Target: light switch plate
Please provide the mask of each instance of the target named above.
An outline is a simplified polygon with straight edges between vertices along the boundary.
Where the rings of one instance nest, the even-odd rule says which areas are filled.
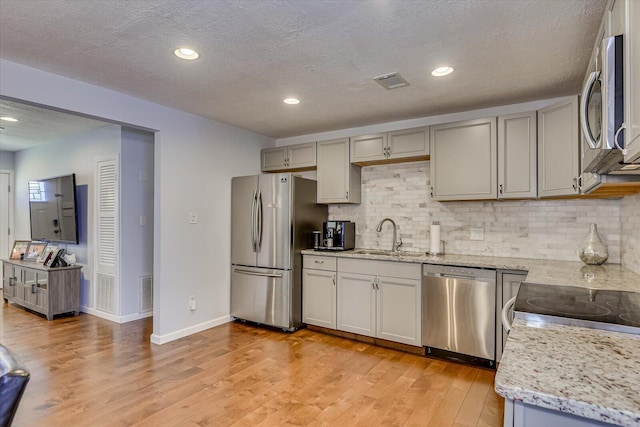
[[[189,223],[192,224],[196,224],[197,222],[197,216],[196,212],[190,212],[189,215]]]
[[[482,227],[471,227],[470,230],[470,240],[475,240],[480,241],[484,240],[484,228]]]

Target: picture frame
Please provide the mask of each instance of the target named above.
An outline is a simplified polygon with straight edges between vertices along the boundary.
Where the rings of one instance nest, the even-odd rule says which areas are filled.
[[[23,259],[23,255],[27,252],[27,248],[30,242],[31,241],[23,240],[15,240],[14,243],[13,247],[10,254],[10,260],[19,260]]]
[[[42,254],[37,261],[44,264],[48,257],[51,252],[53,257],[54,256],[55,256],[58,249],[58,246],[53,244],[48,244]]]
[[[28,245],[24,257],[23,261],[29,261],[34,262],[38,260],[42,255],[47,245],[47,242],[31,241]]]
[[[61,248],[51,254],[50,258],[49,256],[50,261],[46,266],[50,268],[56,268],[66,266],[66,264],[62,258],[65,252],[66,252],[64,248]]]

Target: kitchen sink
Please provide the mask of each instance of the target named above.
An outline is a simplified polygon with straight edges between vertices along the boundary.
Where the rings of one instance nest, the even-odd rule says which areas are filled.
[[[389,250],[371,249],[357,249],[353,250],[353,254],[372,255],[377,255],[399,257],[417,257],[425,255],[421,252],[410,252],[398,251],[394,252]]]
[[[372,255],[391,255],[392,253],[391,251],[385,250],[365,249],[357,249],[352,252],[357,254]]]

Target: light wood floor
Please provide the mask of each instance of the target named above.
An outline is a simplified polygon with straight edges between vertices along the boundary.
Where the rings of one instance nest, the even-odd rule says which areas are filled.
[[[14,421],[14,426],[248,426],[502,426],[503,400],[493,392],[494,371],[409,354],[304,329],[291,334],[235,323],[228,324],[160,346],[150,344],[151,319],[119,325],[87,314],[76,317],[61,317],[51,321],[0,300],[0,342],[19,354],[30,370],[32,376]]]

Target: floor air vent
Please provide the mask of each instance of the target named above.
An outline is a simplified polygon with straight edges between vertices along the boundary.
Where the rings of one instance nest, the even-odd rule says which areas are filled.
[[[110,275],[97,273],[96,294],[96,309],[109,313],[115,314],[115,277]]]
[[[139,312],[141,313],[148,312],[153,310],[153,279],[151,275],[140,277],[140,303]]]

